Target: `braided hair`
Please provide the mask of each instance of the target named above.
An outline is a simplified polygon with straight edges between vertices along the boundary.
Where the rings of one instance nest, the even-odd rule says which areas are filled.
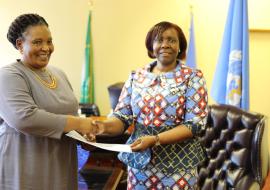
[[[23,34],[29,26],[44,25],[49,26],[45,19],[37,14],[23,14],[19,16],[10,24],[7,35],[7,39],[11,42],[13,46],[17,49],[16,44],[16,40],[21,37],[23,37]]]

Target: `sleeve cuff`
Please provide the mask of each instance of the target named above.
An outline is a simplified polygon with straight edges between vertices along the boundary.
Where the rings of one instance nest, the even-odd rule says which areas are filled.
[[[192,132],[193,136],[199,135],[198,134],[200,130],[199,131],[200,126],[199,128],[198,124],[194,124],[191,122],[186,122],[182,124],[185,126]]]
[[[124,131],[126,131],[130,125],[127,118],[123,116],[116,113],[114,113],[109,116],[111,117],[115,117],[121,120],[124,124]]]

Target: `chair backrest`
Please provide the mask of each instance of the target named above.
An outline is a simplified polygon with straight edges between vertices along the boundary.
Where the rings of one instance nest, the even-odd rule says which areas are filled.
[[[85,114],[86,117],[95,116],[100,116],[100,112],[98,106],[96,104],[86,103],[80,103],[79,108],[81,110],[81,114]]]
[[[119,82],[114,84],[113,84],[108,87],[109,96],[110,98],[110,102],[112,110],[114,110],[118,102],[119,97],[121,93],[122,89],[124,85],[124,83],[123,82]]]
[[[207,159],[198,166],[198,188],[202,190],[222,190],[233,189],[237,190],[260,189],[263,185],[264,180],[267,174],[268,168],[268,147],[265,117],[261,114],[251,113],[229,105],[211,105],[209,108],[209,112],[206,130],[201,135],[201,143],[205,148],[207,156]]]

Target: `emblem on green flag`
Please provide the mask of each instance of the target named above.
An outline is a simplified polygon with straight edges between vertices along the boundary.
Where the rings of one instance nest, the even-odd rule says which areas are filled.
[[[85,49],[85,56],[82,71],[81,91],[80,103],[95,103],[94,88],[94,84],[93,57],[92,41],[91,34],[91,12],[90,10],[89,14],[87,26],[86,40]]]

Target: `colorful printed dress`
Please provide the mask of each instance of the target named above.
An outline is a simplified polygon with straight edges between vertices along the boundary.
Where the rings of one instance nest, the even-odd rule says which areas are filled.
[[[155,135],[180,125],[184,125],[192,131],[194,137],[183,142],[170,145],[162,145],[151,147],[152,155],[151,160],[144,169],[138,169],[128,166],[128,189],[142,190],[151,189],[185,189],[183,190],[193,189],[196,183],[196,167],[200,161],[204,160],[205,156],[204,152],[198,141],[197,136],[199,132],[205,128],[207,112],[207,93],[205,81],[201,71],[187,67],[179,62],[174,71],[165,73],[158,75],[151,72],[151,71],[157,63],[153,62],[142,69],[140,69],[130,75],[129,79],[127,80],[119,98],[119,102],[113,114],[116,117],[120,119],[128,126],[134,123],[134,131],[131,136],[132,139],[136,139],[143,135]]]

